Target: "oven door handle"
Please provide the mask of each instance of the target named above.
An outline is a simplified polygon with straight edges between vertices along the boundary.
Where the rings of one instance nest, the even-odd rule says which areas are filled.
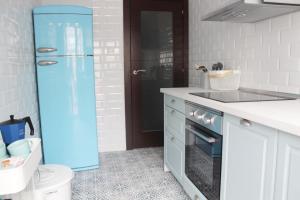
[[[212,137],[208,137],[198,132],[192,128],[191,129],[191,125],[190,127],[186,127],[186,131],[187,130],[193,133],[205,141],[209,143],[215,143],[216,141],[216,139]]]

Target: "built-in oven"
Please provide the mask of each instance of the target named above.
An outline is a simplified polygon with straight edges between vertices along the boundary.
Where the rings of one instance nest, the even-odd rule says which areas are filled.
[[[186,102],[186,129],[185,152],[185,173],[188,178],[208,200],[219,200],[220,198],[221,172],[222,154],[222,125],[223,113],[219,111],[188,102]]]

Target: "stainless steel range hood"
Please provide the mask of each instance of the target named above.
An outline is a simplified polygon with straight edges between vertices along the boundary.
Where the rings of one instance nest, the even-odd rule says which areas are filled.
[[[240,0],[216,11],[210,13],[201,20],[206,21],[224,21],[244,23],[251,23],[278,16],[297,11],[300,11],[300,0]]]

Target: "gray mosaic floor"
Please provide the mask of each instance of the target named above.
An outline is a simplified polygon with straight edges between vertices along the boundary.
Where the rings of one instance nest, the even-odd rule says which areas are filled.
[[[100,169],[76,173],[73,183],[73,200],[189,200],[186,194],[170,173],[165,173],[163,170],[163,148],[148,148],[122,152],[100,153],[101,165]]]

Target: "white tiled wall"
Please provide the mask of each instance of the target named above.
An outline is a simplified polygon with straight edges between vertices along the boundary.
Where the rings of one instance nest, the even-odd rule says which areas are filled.
[[[97,118],[100,135],[99,139],[100,141],[100,151],[109,151],[126,150],[125,115],[124,84],[123,38],[123,0],[95,0],[93,4],[94,12],[94,30],[95,66],[97,105]]]
[[[68,4],[88,6],[93,8],[94,12],[94,38],[95,72],[96,90],[97,120],[99,144],[99,149],[101,152],[108,151],[118,151],[126,149],[125,117],[124,98],[124,75],[123,52],[123,0],[43,0],[42,4]]]
[[[1,2],[0,11],[0,121],[8,120],[10,114],[14,114],[18,119],[27,116],[31,116],[37,135],[39,134],[38,112],[36,92],[35,71],[32,26],[32,13],[31,15],[32,8],[38,4],[38,0],[10,0]]]
[[[300,13],[295,13],[275,18],[252,24],[239,24],[219,22],[205,22],[201,21],[201,13],[206,13],[209,8],[217,7],[222,4],[222,0],[189,0],[189,13],[190,61],[190,86],[199,86],[200,82],[200,72],[196,71],[193,66],[196,64],[202,64],[209,66],[219,61],[224,62],[226,67],[231,68],[240,68],[242,72],[241,83],[242,87],[256,88],[295,93],[300,93]]]
[[[54,5],[52,4],[59,5],[63,5],[61,4],[70,5],[79,5],[83,6],[92,7],[93,3],[93,1],[97,1],[95,0],[39,0],[41,1],[41,5],[50,5],[48,4]],[[98,0],[100,1],[102,0]]]

